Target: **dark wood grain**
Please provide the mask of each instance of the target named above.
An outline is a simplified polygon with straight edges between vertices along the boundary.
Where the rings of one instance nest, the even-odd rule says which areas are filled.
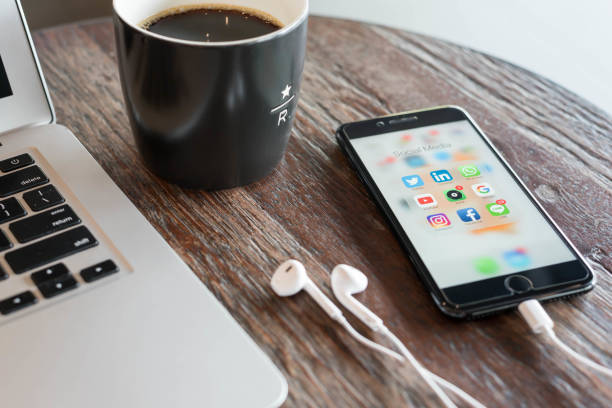
[[[439,406],[439,401],[428,391],[414,371],[364,349],[326,317],[306,294],[282,300],[269,289],[269,279],[276,266],[289,256],[304,261],[313,280],[330,296],[329,273],[336,263],[349,263],[363,270],[371,279],[367,292],[357,297],[381,316],[428,368],[455,383],[491,407],[608,406],[612,399],[611,382],[577,369],[564,355],[531,334],[515,312],[472,322],[459,322],[448,319],[437,310],[390,231],[335,143],[333,133],[341,123],[404,110],[453,103],[468,110],[583,254],[598,272],[598,286],[589,294],[547,306],[562,340],[595,359],[612,366],[610,338],[612,294],[612,118],[586,101],[550,81],[495,58],[444,42],[392,29],[346,21],[312,17],[302,92],[294,130],[284,160],[270,176],[250,186],[219,192],[185,190],[156,179],[142,165],[130,133],[118,79],[112,27],[109,21],[82,23],[37,32],[34,37],[60,122],[70,128],[133,202],[286,375],[291,386],[287,406],[323,407]],[[365,334],[368,330],[351,319]]]

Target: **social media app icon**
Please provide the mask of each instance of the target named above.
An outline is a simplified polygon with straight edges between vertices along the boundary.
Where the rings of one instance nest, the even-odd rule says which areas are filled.
[[[461,191],[457,189],[452,189],[444,191],[444,194],[448,201],[455,202],[465,200],[466,198],[465,194]]]
[[[465,177],[469,178],[471,177],[475,177],[480,175],[480,172],[476,166],[472,165],[465,165],[467,166],[462,166],[458,168],[459,172]]]
[[[438,170],[430,172],[430,174],[434,181],[438,183],[447,182],[453,180],[453,178],[447,170]]]
[[[425,184],[420,176],[415,174],[416,175],[411,175],[403,177],[402,180],[406,187],[411,188],[422,186]]]
[[[395,163],[397,160],[397,158],[393,156],[388,156],[384,158],[377,163],[380,166],[386,166]]]
[[[405,158],[404,160],[407,165],[413,168],[415,168],[422,167],[426,165],[426,163],[422,156],[418,155],[413,155]]]
[[[427,220],[432,227],[436,229],[439,229],[448,227],[452,224],[451,223],[447,216],[443,213],[441,213],[437,214],[431,215],[427,217]]]
[[[453,156],[453,160],[458,161],[476,160],[477,159],[476,152],[473,146],[465,146],[454,152]]]
[[[446,151],[442,150],[444,151],[439,151],[434,154],[434,158],[439,161],[447,161],[451,160],[452,156],[448,151]]]
[[[481,172],[485,173],[489,173],[493,172],[493,166],[488,163],[479,163],[478,168]]]
[[[475,194],[480,197],[486,197],[493,196],[495,193],[493,188],[487,183],[480,183],[476,184],[473,184],[471,187]]]
[[[509,214],[510,212],[508,208],[505,204],[491,203],[486,205],[486,207],[489,212],[492,216],[500,216]]]
[[[516,248],[516,249],[509,251],[504,252],[503,255],[504,260],[513,268],[522,269],[527,268],[531,263],[530,257],[528,256],[527,251],[523,248]]]
[[[461,209],[457,210],[457,213],[460,219],[464,222],[473,222],[477,221],[481,219],[481,217],[477,211],[473,208],[463,208],[465,209]]]
[[[420,208],[427,209],[436,207],[438,203],[437,202],[435,198],[432,194],[422,194],[414,197],[415,200],[417,204]]]
[[[499,271],[499,266],[496,260],[490,257],[482,257],[474,259],[474,266],[476,271],[484,275],[490,275],[494,274]]]
[[[451,130],[451,134],[454,136],[461,136],[465,135],[465,133],[463,129],[460,128],[456,128]]]

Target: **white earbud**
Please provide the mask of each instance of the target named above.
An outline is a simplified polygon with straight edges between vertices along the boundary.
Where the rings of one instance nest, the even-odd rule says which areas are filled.
[[[331,285],[334,294],[341,304],[345,307],[372,330],[381,333],[392,341],[402,352],[404,358],[408,360],[425,381],[440,398],[446,408],[458,408],[441,388],[441,386],[448,388],[453,392],[472,403],[480,404],[470,396],[452,384],[430,372],[421,365],[397,337],[389,331],[382,320],[370,310],[354,298],[353,295],[362,292],[367,288],[368,282],[367,277],[359,270],[351,266],[343,264],[338,264],[333,270],[331,276]],[[481,404],[473,406],[480,408],[484,408]]]
[[[354,329],[342,314],[341,310],[317,288],[307,275],[303,264],[296,260],[289,260],[282,263],[275,272],[271,281],[271,286],[276,294],[283,297],[294,295],[304,289],[326,312],[326,313],[339,323],[359,342],[370,348],[400,361],[408,360],[431,388],[441,399],[446,408],[457,408],[440,386],[462,398],[476,408],[485,408],[482,404],[453,384],[430,372],[422,366],[396,336],[385,327],[382,320],[362,304],[352,297],[352,295],[364,291],[368,285],[367,277],[360,271],[353,267],[342,264],[336,266],[332,271],[331,278],[333,292],[339,301],[358,318],[373,330],[382,333],[401,349],[403,356],[390,349],[372,341],[362,335]]]
[[[280,265],[275,272],[272,278],[271,283],[272,288],[276,294],[283,297],[292,296],[304,289],[315,301],[332,319],[337,320],[342,317],[342,311],[328,298],[327,298],[309,278],[302,263],[296,260],[287,260]]]
[[[374,342],[363,336],[352,327],[343,315],[340,309],[317,288],[307,275],[303,264],[296,260],[289,260],[284,262],[278,267],[273,276],[271,282],[272,288],[276,294],[283,297],[295,295],[303,289],[322,307],[329,316],[343,326],[348,332],[352,336],[361,343],[369,347],[387,355],[399,361],[404,361],[403,357],[397,353],[389,349]]]
[[[367,288],[368,282],[367,277],[359,270],[351,266],[343,264],[339,264],[333,270],[331,276],[331,284],[333,292],[340,303],[354,314],[360,320],[374,331],[381,331],[384,327],[383,321],[370,310],[354,298],[353,295],[362,292]]]

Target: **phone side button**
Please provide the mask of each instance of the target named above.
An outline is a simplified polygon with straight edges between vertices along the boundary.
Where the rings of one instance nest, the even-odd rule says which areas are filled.
[[[507,289],[512,292],[517,294],[521,294],[529,291],[533,289],[533,284],[531,280],[521,275],[515,275],[509,277],[505,279],[504,284]]]

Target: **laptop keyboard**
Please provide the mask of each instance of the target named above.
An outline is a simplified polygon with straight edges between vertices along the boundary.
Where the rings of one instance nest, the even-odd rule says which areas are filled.
[[[111,276],[118,275],[121,269],[129,269],[111,244],[100,238],[104,236],[85,209],[37,150],[29,148],[27,153],[16,154],[6,158],[0,157],[0,323],[27,310],[32,310],[52,304],[54,300],[79,292]]]

